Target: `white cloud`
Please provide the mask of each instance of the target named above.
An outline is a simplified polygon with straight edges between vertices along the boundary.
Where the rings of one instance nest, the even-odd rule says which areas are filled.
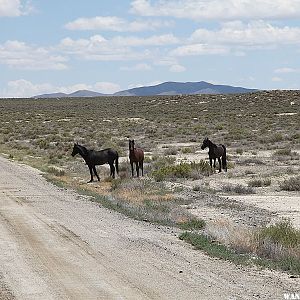
[[[247,51],[261,49],[269,50],[278,47],[286,45],[300,45],[300,27],[278,27],[263,21],[253,21],[246,23],[239,21],[228,22],[222,23],[220,28],[215,30],[210,30],[202,28],[198,29],[192,33],[191,37],[187,39],[186,44],[179,47],[171,51],[170,54],[174,56],[211,55],[226,54],[231,53],[236,56],[245,56]]]
[[[149,51],[145,50],[138,52],[127,46],[125,44],[121,45],[105,39],[102,36],[96,35],[86,39],[80,39],[74,40],[70,38],[66,38],[61,41],[58,47],[58,49],[64,53],[77,56],[78,57],[86,60],[105,61],[118,61],[139,60],[146,59],[149,55]]]
[[[66,58],[60,55],[53,54],[45,48],[41,47],[34,47],[26,44],[26,43],[18,41],[6,41],[3,45],[0,44],[0,64],[4,64],[10,67],[18,69],[39,70],[62,70],[67,68],[65,63],[67,60]]]
[[[108,94],[113,93],[120,90],[120,86],[118,84],[109,82],[97,82],[93,84],[89,84],[81,83],[76,84],[67,86],[56,86],[52,84],[48,83],[35,84],[27,80],[23,79],[8,82],[5,88],[0,93],[0,97],[13,97],[17,98],[24,97],[30,97],[41,94],[48,93],[61,92],[66,93],[70,93],[74,92],[78,90],[90,90],[102,93],[106,93]]]
[[[188,56],[209,55],[221,55],[229,53],[229,49],[225,47],[216,45],[200,44],[189,44],[191,45],[187,45],[181,46],[175,49],[170,52],[170,55],[175,56],[183,56],[181,57]]]
[[[66,24],[65,27],[70,30],[97,30],[106,31],[129,32],[135,32],[147,30],[154,30],[163,27],[170,27],[173,23],[168,21],[150,20],[137,20],[132,22],[128,22],[127,20],[120,18],[112,16],[105,16],[107,17],[100,16],[90,18],[79,18],[73,21]]]
[[[207,43],[212,44],[225,45],[252,46],[277,45],[286,44],[300,44],[300,27],[277,27],[263,21],[256,21],[245,24],[244,22],[236,21],[232,22],[223,23],[221,28],[218,30],[209,30],[200,28],[191,35],[190,41],[193,43]]]
[[[140,63],[130,67],[121,67],[120,70],[123,71],[148,71],[152,70],[152,67],[148,64],[144,63]]]
[[[138,83],[129,85],[128,88],[129,89],[136,88],[140,87],[153,86],[163,83],[162,81],[155,81],[151,82],[142,84],[144,83]]]
[[[121,36],[113,38],[111,41],[114,44],[121,46],[121,45],[137,47],[138,46],[157,46],[170,45],[179,43],[179,39],[177,38],[172,34],[165,34],[163,35],[155,35],[147,38],[129,37],[121,37]]]
[[[274,73],[281,74],[296,73],[300,73],[300,69],[291,68],[287,67],[282,67],[284,68],[279,68],[274,70]]]
[[[160,0],[156,1],[144,0],[135,0],[131,2],[131,12],[138,15],[145,16],[165,16],[191,19],[200,21],[207,20],[223,20],[246,19],[267,19],[296,18],[300,17],[300,0],[242,0],[182,0],[166,1]]]
[[[0,0],[0,17],[15,17],[27,14],[31,11],[34,9],[31,6],[29,1],[25,2],[26,1],[16,0]]]
[[[172,72],[176,72],[177,73],[186,71],[186,68],[184,66],[177,64],[173,65],[172,65],[169,70]]]
[[[29,81],[22,79],[21,79],[13,81],[9,81],[3,91],[0,91],[1,98],[2,97],[30,97],[41,93],[45,93],[50,91],[52,87],[52,85],[48,83],[44,84],[34,84]]]
[[[164,35],[156,35],[144,38],[134,37],[126,37],[118,36],[108,40],[100,35],[95,35],[87,39],[80,39],[74,40],[70,38],[66,38],[61,41],[58,47],[58,49],[64,53],[75,55],[87,60],[110,61],[140,60],[149,59],[153,57],[152,50],[144,49],[137,51],[133,48],[146,46],[150,48],[157,46],[171,45],[180,42],[177,38],[171,34],[166,34]]]
[[[109,94],[114,93],[120,90],[121,89],[119,85],[115,83],[107,82],[96,82],[92,87],[93,90],[98,92],[105,93]]]

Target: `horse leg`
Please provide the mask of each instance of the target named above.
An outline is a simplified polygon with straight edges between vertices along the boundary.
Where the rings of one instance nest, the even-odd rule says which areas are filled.
[[[139,177],[139,164],[140,163],[136,162],[136,167],[137,177]]]
[[[219,166],[219,174],[221,171],[221,165],[222,167],[221,162],[221,158],[219,156],[218,160]]]
[[[92,182],[93,182],[93,173],[92,166],[89,165],[89,167],[88,165],[91,177],[90,181],[87,183]]]
[[[96,177],[97,177],[98,181],[100,181],[100,179],[97,173],[96,168],[97,167],[93,166],[93,170]]]
[[[111,173],[111,175],[114,180],[115,177],[115,168],[112,162],[110,165]]]
[[[131,166],[132,177],[134,177],[134,173],[133,162],[130,162]]]
[[[212,170],[212,158],[209,158],[210,162],[210,166]]]
[[[143,177],[143,162],[142,160],[139,164],[141,169],[142,175]]]

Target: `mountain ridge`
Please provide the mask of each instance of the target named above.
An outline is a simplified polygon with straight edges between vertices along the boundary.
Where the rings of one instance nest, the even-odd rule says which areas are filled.
[[[34,96],[31,98],[59,98],[82,97],[121,96],[144,96],[167,95],[174,95],[185,94],[189,95],[194,94],[230,94],[249,93],[254,92],[259,90],[256,89],[252,89],[227,85],[216,85],[204,81],[196,82],[164,82],[160,84],[149,86],[138,87],[120,91],[113,94],[105,94],[97,92],[86,90],[80,90],[69,94],[63,93],[51,93]]]

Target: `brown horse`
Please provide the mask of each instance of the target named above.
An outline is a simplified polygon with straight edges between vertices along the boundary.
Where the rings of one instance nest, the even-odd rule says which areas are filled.
[[[133,178],[134,176],[134,172],[133,163],[137,164],[136,165],[137,178],[138,176],[139,178],[139,169],[141,169],[142,175],[143,177],[143,166],[144,156],[144,152],[143,150],[139,148],[135,148],[134,144],[134,140],[129,140],[129,158],[131,166],[132,176]]]
[[[216,159],[218,159],[219,165],[219,172],[221,172],[221,168],[222,168],[227,172],[226,150],[226,147],[223,145],[217,145],[213,143],[207,138],[205,138],[202,144],[201,149],[204,150],[207,146],[209,149],[208,155],[209,153],[210,166],[212,169],[212,160],[214,160],[214,169],[216,166]],[[222,165],[221,162],[221,157],[222,159]]]

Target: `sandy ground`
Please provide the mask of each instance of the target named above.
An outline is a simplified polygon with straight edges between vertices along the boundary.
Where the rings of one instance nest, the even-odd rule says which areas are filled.
[[[288,177],[291,170],[294,170],[294,175],[299,174],[299,160],[293,161],[282,161],[272,158],[274,151],[268,150],[258,150],[254,156],[251,152],[245,152],[241,155],[236,155],[236,149],[227,148],[227,153],[232,157],[231,162],[235,164],[234,168],[228,170],[228,173],[215,173],[214,175],[197,180],[188,181],[178,184],[186,188],[192,188],[197,185],[204,186],[216,190],[218,195],[224,198],[225,204],[217,208],[219,200],[214,199],[214,204],[209,207],[202,201],[195,202],[190,208],[190,212],[206,220],[210,220],[222,218],[234,219],[235,222],[247,223],[247,220],[243,219],[243,214],[239,214],[235,219],[232,211],[231,204],[239,204],[241,209],[247,206],[253,208],[253,217],[256,214],[261,214],[261,222],[264,217],[266,223],[271,222],[275,222],[283,218],[288,218],[292,222],[294,226],[300,229],[300,193],[283,191],[279,189],[279,183]],[[195,153],[185,154],[178,152],[175,157],[178,162],[198,162],[201,160],[208,160],[208,155],[207,150],[200,150],[200,143],[174,143],[170,144],[162,144],[158,146],[158,151],[161,155],[167,148],[177,148],[179,149],[192,146],[196,149]],[[262,187],[254,188],[255,193],[247,195],[238,195],[222,192],[222,188],[226,185],[242,185],[247,187],[249,181],[254,178],[259,179],[269,178],[272,182],[270,187]],[[246,160],[259,160],[261,164],[250,163],[248,164],[237,164]],[[300,154],[300,149],[293,149],[293,152]],[[224,209],[226,205],[229,209]]]
[[[155,299],[283,299],[284,292],[300,292],[300,280],[281,273],[238,267],[230,263],[210,258],[178,239],[178,232],[171,228],[166,228],[132,220],[104,208],[73,192],[54,186],[46,181],[39,172],[29,167],[0,158],[0,299]]]

